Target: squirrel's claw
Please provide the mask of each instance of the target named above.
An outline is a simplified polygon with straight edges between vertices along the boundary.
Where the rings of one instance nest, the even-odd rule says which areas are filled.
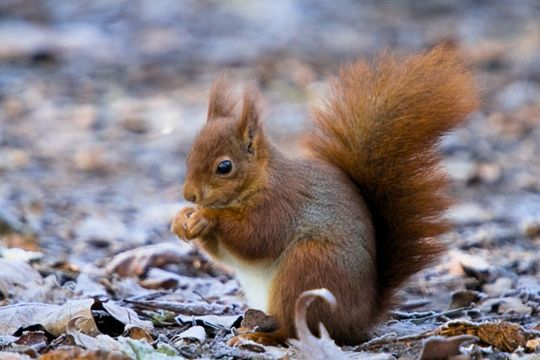
[[[181,240],[186,241],[190,240],[187,235],[188,231],[188,222],[192,213],[195,212],[195,209],[191,207],[185,207],[177,213],[172,222],[170,227],[171,231],[178,236]]]

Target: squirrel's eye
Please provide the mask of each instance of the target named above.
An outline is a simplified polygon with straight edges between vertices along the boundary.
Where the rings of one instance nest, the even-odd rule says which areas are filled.
[[[233,167],[232,162],[229,160],[224,160],[219,163],[216,170],[217,174],[223,175],[227,174],[231,172]]]

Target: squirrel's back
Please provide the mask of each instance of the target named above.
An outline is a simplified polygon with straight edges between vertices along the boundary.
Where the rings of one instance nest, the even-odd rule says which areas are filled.
[[[381,308],[389,307],[395,289],[413,274],[435,259],[444,247],[434,239],[449,230],[449,225],[443,216],[450,202],[443,192],[446,180],[440,168],[437,146],[441,136],[461,123],[479,104],[471,73],[454,52],[444,45],[422,54],[404,58],[385,53],[372,62],[359,62],[343,69],[333,84],[331,94],[323,104],[314,110],[314,128],[307,138],[307,145],[314,155],[338,167],[350,177],[364,198],[370,210],[376,238],[377,283]]]

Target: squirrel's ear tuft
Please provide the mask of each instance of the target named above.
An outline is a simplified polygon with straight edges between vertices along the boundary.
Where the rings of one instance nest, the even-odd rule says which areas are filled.
[[[238,133],[245,145],[248,152],[253,152],[254,148],[253,147],[254,140],[260,131],[259,118],[260,117],[259,102],[260,94],[257,88],[253,86],[248,88],[244,91],[242,110],[238,125]]]
[[[230,90],[228,84],[228,78],[224,75],[222,75],[216,79],[212,85],[210,92],[207,121],[211,121],[214,119],[222,117],[228,117],[232,116],[234,112],[235,102],[231,99]]]

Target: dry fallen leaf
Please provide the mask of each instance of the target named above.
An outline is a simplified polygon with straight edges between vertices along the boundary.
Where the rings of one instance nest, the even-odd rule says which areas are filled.
[[[512,289],[512,285],[513,283],[511,279],[506,277],[500,277],[493,283],[488,284],[484,284],[482,287],[483,292],[485,292],[488,296],[493,297],[497,297],[502,295],[506,292]]]
[[[76,280],[76,286],[75,290],[80,293],[88,297],[98,297],[107,296],[107,292],[104,286],[100,284],[89,276],[88,274],[84,273],[80,273]]]
[[[141,286],[135,279],[131,278],[123,278],[119,279],[113,278],[111,283],[108,287],[110,291],[114,293],[118,298],[126,298],[135,297],[137,298],[153,294],[156,291],[146,289]]]
[[[121,351],[121,346],[116,340],[111,337],[107,335],[101,334],[97,331],[90,333],[95,336],[88,335],[79,328],[77,322],[80,318],[74,318],[69,321],[66,327],[66,333],[72,336],[76,344],[85,348],[89,350]]]
[[[132,327],[127,327],[123,335],[132,339],[139,340],[143,340],[147,342],[148,343],[152,343],[153,339],[150,332],[146,330],[136,326],[130,326]]]
[[[179,243],[177,244],[163,243],[159,244],[136,248],[128,251],[123,252],[115,256],[106,267],[107,273],[116,273],[121,276],[126,277],[134,277],[143,275],[150,267],[161,267],[168,264],[180,263],[184,260],[191,249],[188,245]]]
[[[487,312],[495,312],[501,314],[506,314],[511,313],[523,316],[528,316],[533,312],[532,308],[528,306],[523,304],[522,300],[516,297],[505,297],[503,298],[498,298],[485,300],[482,304],[478,306],[479,310]]]
[[[116,352],[110,352],[102,350],[85,350],[78,347],[62,347],[52,351],[40,356],[39,360],[131,360],[132,358],[126,355]]]
[[[15,341],[16,344],[29,346],[38,352],[47,346],[48,342],[48,338],[43,331],[28,331],[23,333],[21,337]]]
[[[43,284],[43,279],[39,273],[33,267],[23,260],[17,260],[0,258],[0,267],[2,270],[0,273],[0,291],[5,298],[9,298],[13,288],[15,286],[26,288],[32,287]]]
[[[435,334],[450,337],[465,335],[476,336],[481,342],[495,347],[502,351],[512,352],[519,347],[525,348],[528,340],[538,337],[539,333],[532,331],[528,331],[516,324],[505,322],[498,322],[474,323],[463,321],[451,321],[435,331]]]
[[[56,275],[50,275],[44,278],[36,269],[25,261],[18,259],[12,259],[0,258],[0,267],[2,270],[0,273],[0,293],[11,303],[24,303],[28,302],[45,303],[59,303],[71,298],[73,298],[74,294],[73,290],[67,287],[60,286]]]
[[[94,299],[83,299],[79,300],[70,300],[63,305],[59,305],[38,303],[24,303],[0,307],[0,334],[12,334],[19,329],[34,325],[40,325],[53,335],[58,336],[64,332],[68,323],[73,319],[77,318],[77,326],[86,332],[97,331],[97,327],[91,313],[91,307],[94,303]]]
[[[223,305],[218,303],[196,302],[179,302],[167,301],[151,300],[147,301],[127,300],[125,301],[139,308],[154,310],[158,309],[161,310],[166,310],[186,315],[200,315],[215,314],[217,315],[226,313],[230,311],[232,306]]]
[[[141,320],[135,312],[131,309],[124,306],[121,306],[111,300],[109,300],[101,304],[106,311],[117,320],[123,323],[127,328],[135,326],[150,332],[154,328],[152,322],[145,320]]]
[[[529,351],[534,352],[538,352],[538,351],[540,348],[540,337],[539,337],[527,341],[526,345],[526,349]]]
[[[475,303],[478,303],[481,299],[485,297],[485,295],[479,292],[472,290],[463,290],[455,292],[453,295],[452,293],[452,298],[450,306],[450,309],[456,309],[468,307]]]
[[[12,352],[0,351],[0,359],[5,360],[31,360],[33,359],[29,356],[24,354],[14,353]],[[50,360],[54,360],[51,358],[47,359]]]
[[[25,244],[15,244],[14,247],[5,248],[0,246],[0,254],[1,258],[8,260],[16,260],[28,262],[35,261],[43,258],[43,254],[41,252],[25,249]],[[25,240],[29,240],[27,237],[23,237],[23,241]],[[32,236],[30,240],[36,241]],[[5,239],[3,239],[3,243],[5,243]],[[32,246],[37,247],[37,244]]]
[[[462,272],[471,276],[478,278],[482,278],[488,273],[490,269],[490,265],[483,257],[476,255],[472,255],[456,250],[452,250],[454,251],[450,251],[451,261],[453,263],[452,267],[456,267],[456,263],[458,264]],[[461,272],[455,271],[459,274]]]
[[[171,289],[175,288],[188,289],[192,289],[203,286],[207,286],[211,284],[213,279],[204,279],[182,275],[158,268],[148,268],[145,279],[140,281],[141,286],[148,289]]]
[[[173,344],[178,347],[189,344],[195,342],[202,345],[206,339],[206,332],[203,326],[193,326],[179,334],[175,335],[172,339]]]
[[[18,337],[9,335],[0,335],[0,348],[4,348],[9,345],[13,343],[18,340]]]
[[[271,332],[277,329],[278,325],[275,318],[267,315],[262,311],[254,309],[248,309],[245,313],[243,319],[241,323],[241,327],[255,331],[267,332]]]
[[[175,318],[177,322],[183,325],[188,324],[195,323],[199,325],[213,328],[217,328],[221,327],[223,328],[230,329],[233,325],[237,323],[241,317],[240,315],[232,315],[222,316],[210,315],[196,316],[184,315],[180,315]]]

